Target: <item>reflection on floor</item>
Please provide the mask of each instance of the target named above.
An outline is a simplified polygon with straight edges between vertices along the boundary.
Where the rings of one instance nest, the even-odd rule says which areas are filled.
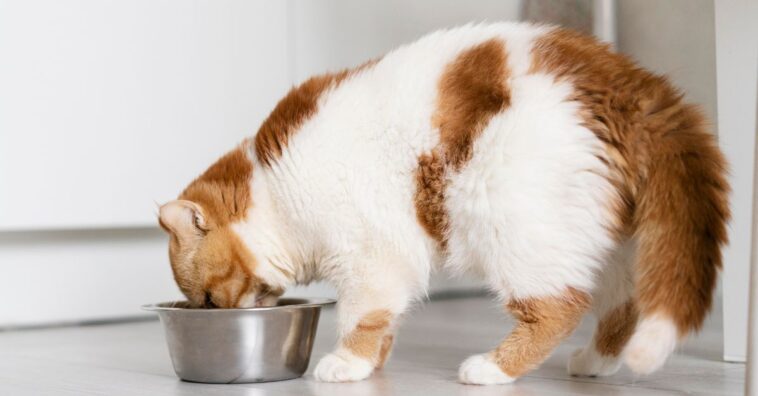
[[[147,395],[151,394],[182,395],[386,395],[653,395],[676,394],[714,395],[741,395],[743,391],[744,364],[721,363],[721,313],[714,313],[702,332],[685,344],[660,372],[647,377],[636,377],[625,368],[615,376],[595,379],[573,378],[566,374],[565,365],[569,354],[587,341],[594,324],[590,319],[537,370],[513,384],[485,387],[459,384],[455,382],[457,366],[468,355],[488,350],[505,335],[511,324],[494,302],[481,296],[433,301],[419,307],[407,317],[399,333],[393,355],[385,369],[367,381],[348,384],[326,384],[314,382],[310,373],[318,359],[331,349],[334,338],[335,311],[331,308],[323,313],[309,373],[302,379],[264,384],[216,385],[195,384],[179,381],[173,373],[160,325],[157,321],[22,331],[0,332],[0,395]]]

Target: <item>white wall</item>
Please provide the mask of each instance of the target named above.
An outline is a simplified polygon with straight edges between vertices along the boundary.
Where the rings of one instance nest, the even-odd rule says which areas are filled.
[[[317,72],[354,65],[435,28],[485,20],[517,19],[519,1],[486,0],[462,2],[452,1],[242,0],[127,0],[106,2],[95,0],[0,0],[0,275],[0,327],[139,315],[139,305],[179,297],[168,267],[165,236],[154,226],[155,204],[171,198],[224,151],[255,131],[258,125],[291,84]],[[318,286],[304,293],[329,294],[330,289]]]
[[[482,0],[462,2],[458,0],[318,0],[296,0],[293,12],[295,46],[295,67],[294,80],[300,81],[315,73],[352,66],[382,55],[397,46],[410,41],[436,29],[451,27],[471,22],[510,20],[518,19],[521,1],[511,0]]]
[[[256,128],[272,104],[290,84],[287,53],[287,2],[260,0],[219,1],[147,0],[105,2],[96,0],[4,0],[0,2],[0,151],[0,185],[6,193],[0,194],[0,230],[142,226],[153,225],[155,202],[174,197],[182,186],[210,162]]]
[[[688,101],[701,105],[715,130],[717,125],[716,65],[715,50],[714,7],[713,0],[617,0],[617,50],[631,56],[646,68],[668,75],[674,84],[683,90]]]
[[[731,166],[730,179],[732,188],[731,203],[733,216],[729,229],[730,243],[724,253],[724,269],[723,273],[724,295],[723,303],[724,313],[724,359],[732,361],[746,361],[747,327],[751,249],[757,248],[752,245],[751,226],[753,203],[754,160],[756,139],[756,89],[758,83],[758,3],[754,0],[715,1],[716,50],[718,85],[719,142]]]
[[[758,145],[755,146],[754,153],[754,164],[752,225],[752,238],[751,261],[749,292],[749,316],[748,331],[747,354],[746,380],[745,395],[754,395],[758,394],[758,248],[758,207],[758,175],[755,171],[758,166]],[[755,129],[755,136],[758,136],[758,122],[756,122]],[[758,100],[755,100],[756,104],[756,118],[758,118]],[[758,62],[756,62],[756,76],[758,76]],[[758,86],[756,86],[756,95],[758,98]],[[758,77],[755,82],[758,84]]]

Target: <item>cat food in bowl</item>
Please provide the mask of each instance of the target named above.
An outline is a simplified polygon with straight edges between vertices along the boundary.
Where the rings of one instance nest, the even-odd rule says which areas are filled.
[[[308,366],[322,306],[334,304],[334,300],[315,299],[281,298],[277,306],[254,308],[226,309],[203,309],[189,308],[183,302],[171,302],[143,306],[145,310],[157,312],[164,327],[170,354],[176,374],[183,380],[206,383],[243,383],[276,381],[297,378],[303,375]]]

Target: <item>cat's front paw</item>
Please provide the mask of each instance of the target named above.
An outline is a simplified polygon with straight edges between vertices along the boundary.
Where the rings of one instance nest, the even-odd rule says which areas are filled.
[[[322,358],[317,365],[314,374],[316,380],[324,382],[342,382],[359,381],[365,379],[370,376],[374,368],[372,363],[364,359],[347,354],[344,356],[331,353]]]
[[[461,365],[459,369],[459,381],[466,384],[485,385],[512,383],[515,379],[505,374],[495,362],[491,358],[489,354],[474,355],[466,359]]]
[[[569,360],[567,370],[569,375],[576,376],[585,376],[589,377],[602,376],[609,376],[614,374],[619,370],[621,363],[620,357],[604,356],[600,355],[591,345],[581,349],[577,349],[572,355]]]

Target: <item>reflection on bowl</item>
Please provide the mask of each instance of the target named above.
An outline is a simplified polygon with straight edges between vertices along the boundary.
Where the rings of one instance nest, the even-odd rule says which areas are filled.
[[[276,381],[301,377],[307,369],[319,318],[321,307],[333,304],[335,300],[282,298],[276,306],[270,307],[235,309],[201,309],[191,308],[184,302],[171,302],[142,306],[147,310],[157,312],[164,327],[170,354],[176,374],[183,380],[208,383],[243,383]]]

